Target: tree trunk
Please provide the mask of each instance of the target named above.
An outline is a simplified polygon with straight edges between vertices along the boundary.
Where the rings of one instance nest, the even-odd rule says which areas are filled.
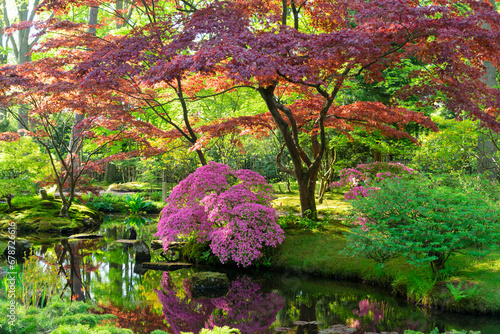
[[[279,105],[278,101],[274,93],[275,86],[270,86],[266,88],[262,87],[258,89],[283,137],[286,148],[287,147],[293,166],[293,171],[285,168],[279,163],[279,157],[282,151],[277,156],[276,161],[281,170],[295,177],[297,181],[299,190],[302,217],[307,217],[313,219],[317,218],[315,198],[315,188],[321,160],[326,146],[326,141],[324,133],[324,127],[320,129],[321,144],[317,139],[317,135],[312,135],[311,138],[314,154],[313,159],[310,159],[299,145],[298,131],[293,117],[290,110],[285,105]],[[332,101],[327,101],[327,103],[323,108],[319,117],[324,119],[327,110]],[[284,120],[281,114],[281,110],[285,111],[291,124]]]
[[[12,204],[12,196],[11,194],[7,194],[6,196],[5,194],[5,198],[7,202],[8,208],[8,212],[12,212],[14,210],[14,206]]]
[[[309,177],[304,177],[297,180],[299,191],[300,200],[302,217],[307,217],[311,219],[316,219],[317,217],[316,207],[315,192],[316,180]]]
[[[115,164],[109,162],[107,164],[106,162],[105,175],[105,181],[109,183],[113,183],[116,181],[117,173],[117,169]]]
[[[477,163],[478,167],[478,173],[482,174],[488,171],[490,172],[489,177],[492,180],[496,180],[498,175],[493,159],[493,157],[496,153],[496,149],[495,145],[491,141],[491,139],[480,133],[478,139],[478,159]],[[486,67],[486,74],[483,78],[483,80],[488,86],[493,87],[497,85],[496,76],[497,70],[493,64],[489,61],[485,61],[483,65]],[[495,8],[495,1],[490,0],[490,4]],[[487,29],[489,27],[486,25]]]

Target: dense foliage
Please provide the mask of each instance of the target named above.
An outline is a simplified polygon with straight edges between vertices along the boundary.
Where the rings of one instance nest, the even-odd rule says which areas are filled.
[[[439,274],[445,267],[446,261],[454,254],[460,251],[479,256],[486,254],[492,249],[496,248],[500,237],[500,224],[498,204],[493,203],[480,193],[470,188],[467,193],[447,186],[435,186],[428,180],[422,178],[417,180],[400,179],[390,179],[378,184],[380,190],[362,198],[352,201],[352,205],[360,222],[360,226],[354,227],[347,237],[347,254],[364,256],[379,262],[384,262],[394,257],[403,256],[413,265],[430,264],[435,274]]]
[[[11,198],[13,196],[24,194],[31,194],[35,193],[37,189],[36,185],[47,179],[50,175],[50,169],[48,168],[49,160],[48,156],[41,153],[40,149],[30,137],[24,137],[16,141],[0,141],[0,198],[6,198],[10,209],[12,209]]]
[[[331,186],[340,187],[347,187],[348,191],[344,195],[345,199],[348,200],[355,199],[359,197],[367,197],[372,192],[379,190],[381,188],[374,186],[370,186],[386,179],[399,178],[411,175],[417,173],[414,169],[406,167],[406,166],[400,163],[389,163],[375,162],[370,164],[360,164],[353,168],[348,168],[344,169],[339,172],[340,180],[331,184]]]
[[[167,200],[167,205],[162,211],[156,236],[162,238],[166,251],[170,242],[180,237],[190,237],[195,238],[200,242],[209,242],[213,252],[223,263],[231,260],[242,266],[247,266],[260,257],[262,246],[275,246],[283,241],[284,232],[277,223],[277,214],[270,204],[272,199],[272,187],[268,185],[263,177],[256,173],[249,170],[242,170],[234,171],[226,165],[212,162],[198,169],[175,187]]]

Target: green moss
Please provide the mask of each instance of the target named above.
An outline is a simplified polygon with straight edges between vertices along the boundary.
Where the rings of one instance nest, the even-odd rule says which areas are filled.
[[[85,206],[77,204],[72,204],[69,213],[69,218],[59,217],[59,212],[63,203],[59,200],[44,200],[34,197],[30,203],[17,207],[14,211],[9,213],[3,212],[0,213],[0,230],[6,230],[10,222],[15,221],[18,231],[30,232],[61,232],[70,233],[85,229],[98,224],[102,221],[102,214]]]
[[[153,185],[148,183],[140,182],[127,182],[129,183],[112,184],[108,187],[107,191],[128,192],[137,192],[149,190],[161,191],[161,184],[157,185],[157,184]]]

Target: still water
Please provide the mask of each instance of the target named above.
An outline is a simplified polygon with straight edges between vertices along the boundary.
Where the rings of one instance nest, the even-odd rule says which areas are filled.
[[[142,311],[143,320],[147,319],[148,325],[132,329],[146,334],[155,329],[167,330],[172,333],[189,332],[197,333],[200,329],[226,325],[240,329],[242,333],[314,333],[323,334],[337,332],[341,333],[390,332],[404,333],[405,328],[427,332],[437,327],[441,331],[456,329],[478,330],[485,334],[500,334],[500,317],[454,314],[421,308],[410,305],[392,295],[389,291],[373,286],[315,278],[310,276],[287,273],[274,273],[262,268],[250,271],[227,272],[230,281],[228,290],[210,295],[193,295],[190,291],[190,277],[195,271],[221,269],[193,268],[169,272],[150,270],[141,270],[136,266],[134,248],[114,241],[123,238],[123,227],[110,227],[100,231],[105,237],[98,239],[68,240],[64,238],[54,239],[50,244],[30,239],[35,245],[35,254],[42,270],[59,263],[63,266],[65,274],[61,285],[64,289],[64,297],[76,300],[90,300],[109,306],[123,314]],[[149,241],[152,235],[139,233],[139,238]],[[152,261],[161,261],[157,252],[152,254]]]

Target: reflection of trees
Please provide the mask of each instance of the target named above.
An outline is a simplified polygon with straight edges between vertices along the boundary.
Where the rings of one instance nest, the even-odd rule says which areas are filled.
[[[282,286],[283,281],[275,280],[273,281],[282,287],[283,295],[286,299],[285,305],[278,315],[275,327],[296,328],[295,333],[318,333],[319,328],[326,328],[336,324],[348,325],[357,330],[353,333],[361,333],[373,331],[395,331],[402,332],[406,329],[428,331],[434,328],[435,324],[429,322],[425,314],[412,308],[399,305],[394,299],[384,297],[383,293],[375,293],[363,290],[364,288],[352,288],[337,284],[311,283],[302,282],[293,284],[293,289],[288,289]],[[318,325],[316,321],[323,323]]]
[[[230,325],[232,327],[240,329],[242,333],[269,333],[274,332],[269,329],[276,318],[276,314],[280,311],[284,304],[284,299],[275,292],[267,293],[263,292],[261,285],[253,281],[248,277],[241,277],[231,283],[228,292],[225,296],[211,299],[205,298],[193,299],[188,290],[183,298],[181,293],[173,283],[169,275],[166,271],[163,275],[162,291],[157,289],[159,299],[163,306],[163,311],[168,323],[176,334],[182,331],[198,332],[203,328],[212,328],[216,326]]]
[[[284,307],[284,298],[275,292],[265,293],[261,291],[262,286],[248,277],[243,276],[231,282],[227,295],[222,297],[216,298],[211,300],[217,311],[212,313],[208,321],[211,328],[215,326],[222,326],[228,324],[235,328],[240,329],[242,333],[265,333],[269,331],[269,327],[275,322],[277,313]]]
[[[63,239],[60,245],[53,246],[58,259],[58,263],[60,267],[60,272],[68,279],[61,293],[61,297],[69,286],[72,300],[86,301],[86,298],[90,298],[88,281],[90,277],[89,273],[98,270],[98,266],[90,262],[84,260],[93,254],[91,253],[99,247],[99,240],[81,240],[69,243],[68,239]],[[86,275],[83,277],[87,279],[87,285],[82,277],[82,269]]]

